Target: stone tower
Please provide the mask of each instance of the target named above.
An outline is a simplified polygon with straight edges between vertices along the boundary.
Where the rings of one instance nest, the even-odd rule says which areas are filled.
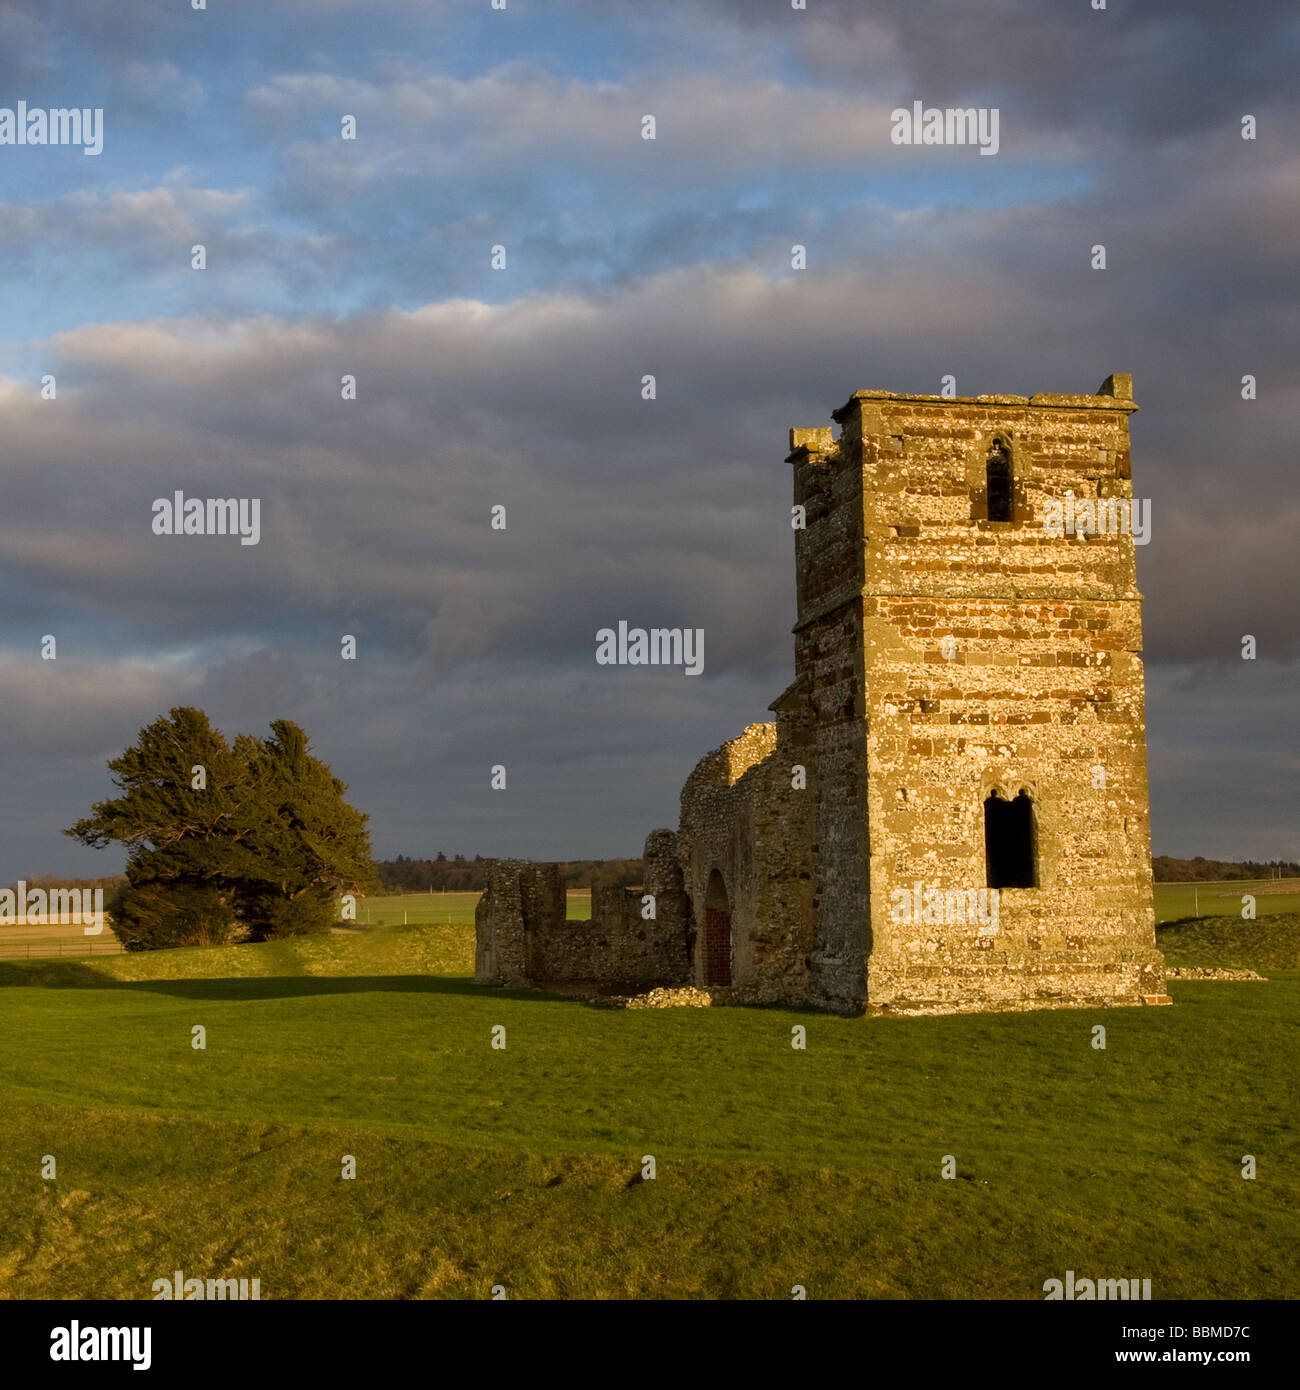
[[[860,390],[833,417],[842,427],[790,431],[795,503],[805,510],[805,528],[797,531],[796,681],[782,702],[802,709],[813,793],[812,951],[808,959],[807,1002],[839,1011],[911,1007],[998,1009],[1164,1001],[1163,959],[1155,947],[1148,813],[1140,607],[1130,513],[1129,415],[1135,410],[1130,377],[1115,375],[1094,395],[943,397]],[[1059,504],[1066,526],[1044,525]]]

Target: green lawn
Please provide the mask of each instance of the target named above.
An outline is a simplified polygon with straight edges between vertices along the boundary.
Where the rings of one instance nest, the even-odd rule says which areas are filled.
[[[151,1283],[178,1268],[201,1277],[260,1277],[264,1297],[485,1297],[500,1283],[515,1297],[788,1297],[798,1283],[813,1297],[1041,1297],[1043,1280],[1065,1273],[1151,1277],[1155,1297],[1295,1298],[1300,1290],[1295,1264],[1300,971],[1268,969],[1269,983],[1172,983],[1175,1007],[855,1021],[781,1008],[618,1011],[471,983],[472,937],[464,925],[337,933],[326,938],[69,962],[0,963],[0,1286],[5,1297],[149,1297]],[[1297,921],[1240,922],[1161,932],[1187,964],[1295,959]],[[792,1026],[807,1028],[807,1051],[791,1050]],[[656,1157],[656,1179],[640,1181],[643,1155]],[[339,1177],[344,1154],[356,1157],[356,1180]],[[1240,1178],[1243,1154],[1259,1164],[1255,1181]],[[190,1047],[194,1024],[207,1029],[206,1051]],[[39,1176],[44,1154],[58,1160],[55,1180]],[[939,1177],[944,1154],[956,1158],[956,1180]],[[1090,1046],[1095,1023],[1108,1031],[1104,1052]],[[506,1027],[506,1049],[489,1046],[494,1025]]]

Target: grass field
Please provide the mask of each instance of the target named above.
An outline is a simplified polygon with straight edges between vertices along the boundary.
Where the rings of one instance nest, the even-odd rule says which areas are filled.
[[[798,1283],[813,1297],[1041,1297],[1043,1280],[1065,1273],[1151,1277],[1155,1297],[1295,1297],[1300,976],[1300,918],[1232,918],[1167,927],[1160,941],[1173,963],[1268,965],[1269,983],[1172,982],[1175,1007],[855,1021],[784,1008],[621,1011],[472,984],[472,932],[461,923],[352,932],[265,945],[0,965],[0,1288],[5,1296],[149,1298],[152,1282],[178,1269],[203,1277],[260,1277],[264,1297],[485,1297],[500,1283],[515,1297],[787,1297]],[[793,1025],[807,1028],[807,1051],[790,1048]],[[1258,1178],[1241,1180],[1242,1155],[1255,1155]],[[944,1154],[956,1159],[956,1180],[939,1177]],[[57,1177],[41,1179],[42,1156],[56,1157]],[[1106,1050],[1091,1047],[1094,1024],[1107,1028]],[[640,1180],[645,1154],[658,1164],[654,1181]],[[495,1025],[507,1029],[504,1051],[489,1045]],[[191,1048],[193,1026],[206,1028],[206,1049]],[[356,1158],[356,1179],[341,1178],[344,1155]]]

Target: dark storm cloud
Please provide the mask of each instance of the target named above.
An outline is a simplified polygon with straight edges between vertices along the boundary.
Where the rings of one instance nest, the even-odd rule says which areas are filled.
[[[933,105],[989,104],[988,97],[1004,92],[1009,114],[1079,133],[1105,131],[1120,146],[1140,146],[1236,122],[1242,113],[1293,102],[1300,31],[1295,6],[1287,0],[1264,0],[1245,8],[1204,0],[1156,7],[1115,0],[1102,12],[1085,3],[1045,4],[1038,0],[929,0],[879,0],[868,8],[852,0],[818,0],[798,16],[742,0],[724,0],[723,8],[737,27],[777,34],[803,57],[810,79],[850,82],[886,61],[915,87],[915,96]],[[694,12],[714,7],[687,5]]]
[[[1300,715],[1295,664],[1240,660],[1240,648],[1222,665],[1148,667],[1148,753],[1151,772],[1152,825],[1159,841],[1153,852],[1205,857],[1300,860],[1300,827],[1297,823],[1295,792],[1300,780]],[[1243,736],[1242,720],[1250,724],[1249,736]]]

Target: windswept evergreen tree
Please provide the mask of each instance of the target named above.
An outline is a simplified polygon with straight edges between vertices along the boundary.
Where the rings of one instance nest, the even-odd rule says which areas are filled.
[[[257,741],[242,735],[236,742],[236,751],[249,769],[256,807],[255,830],[245,846],[256,859],[242,873],[241,899],[254,936],[273,937],[325,930],[338,918],[338,897],[343,893],[377,888],[365,816],[343,801],[348,787],[310,753],[305,733],[291,721],[272,721],[272,738]]]
[[[337,896],[376,885],[365,815],[345,803],[346,786],[312,755],[304,732],[288,720],[273,721],[269,740],[239,734],[232,747],[201,710],[180,706],[141,731],[138,743],[107,764],[121,795],[96,804],[91,814],[63,833],[100,848],[115,841],[128,847],[127,884],[111,905],[118,932],[129,950],[184,944],[219,944],[239,936],[256,940],[326,930],[337,917]]]

